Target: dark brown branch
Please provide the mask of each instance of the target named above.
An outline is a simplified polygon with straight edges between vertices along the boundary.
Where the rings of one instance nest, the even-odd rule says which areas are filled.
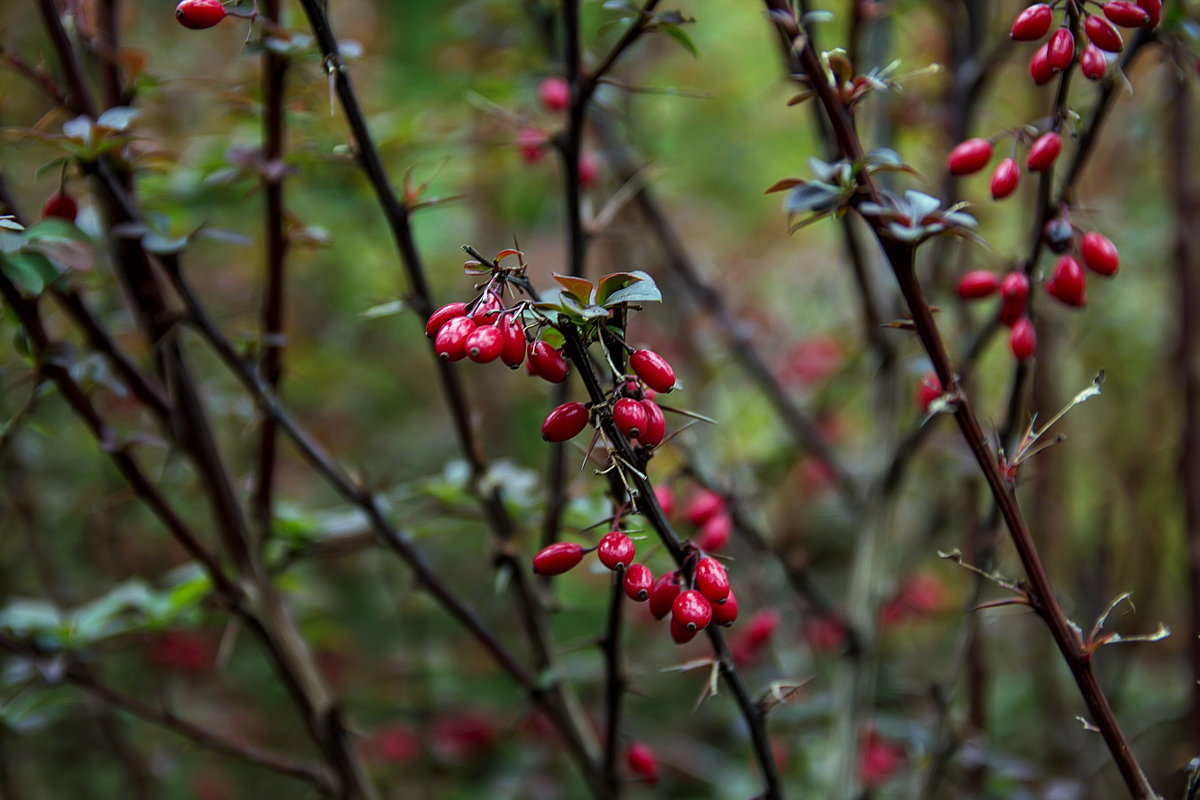
[[[623,578],[624,569],[613,571],[610,593],[608,623],[606,632],[601,642],[605,663],[606,730],[603,774],[609,789],[615,797],[619,792],[620,776],[618,770],[619,738],[621,703],[626,687],[626,680],[622,662],[621,635],[624,600]]]

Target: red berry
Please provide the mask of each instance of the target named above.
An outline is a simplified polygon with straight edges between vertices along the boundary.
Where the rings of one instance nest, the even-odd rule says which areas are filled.
[[[552,383],[561,383],[566,379],[568,372],[568,363],[560,352],[556,350],[543,340],[537,340],[530,344],[528,352],[528,368],[536,375]]]
[[[1085,291],[1085,278],[1083,269],[1073,257],[1064,255],[1057,261],[1051,277],[1046,285],[1046,289],[1049,294],[1065,304],[1074,307],[1082,307],[1086,304]]]
[[[475,328],[467,338],[465,342],[465,348],[469,358],[478,363],[488,363],[499,357],[504,346],[504,336],[500,329],[492,324]]]
[[[647,417],[646,410],[640,401],[625,397],[617,400],[613,408],[613,420],[616,427],[621,433],[630,438],[638,438],[647,428]]]
[[[724,549],[728,544],[732,528],[732,518],[726,513],[722,511],[715,514],[706,521],[694,541],[696,547],[705,552],[715,552]]]
[[[175,15],[180,24],[189,29],[205,29],[217,25],[226,15],[226,11],[220,0],[183,0],[176,6]]]
[[[960,277],[957,286],[957,292],[959,297],[965,300],[978,299],[986,297],[994,293],[999,287],[999,277],[994,273],[987,270],[973,270]]]
[[[1106,276],[1114,275],[1119,270],[1119,253],[1111,241],[1099,233],[1089,232],[1082,237],[1080,249],[1081,254],[1087,267],[1098,274]]]
[[[569,542],[558,542],[545,547],[534,556],[533,567],[535,573],[543,575],[556,575],[564,573],[576,566],[582,559],[584,553],[580,544]]]
[[[1108,20],[1096,15],[1091,15],[1086,20],[1084,25],[1085,33],[1090,41],[1102,50],[1109,52],[1119,52],[1123,46],[1123,40],[1118,30]]]
[[[610,569],[617,569],[618,565],[627,566],[632,562],[636,551],[635,545],[628,535],[618,530],[613,530],[603,536],[600,541],[597,548],[598,556],[601,562]]]
[[[523,161],[530,164],[538,162],[544,155],[547,142],[547,137],[543,132],[534,128],[523,128],[517,133],[516,142]]]
[[[655,581],[651,589],[649,599],[649,610],[654,618],[660,620],[670,613],[674,603],[680,592],[677,573],[671,572],[662,575]]]
[[[981,170],[991,159],[993,152],[992,144],[988,140],[981,138],[971,138],[957,145],[950,153],[947,159],[947,167],[952,175],[969,175]]]
[[[712,623],[728,627],[737,619],[738,613],[738,603],[734,592],[731,590],[723,602],[717,603],[712,606]]]
[[[463,316],[452,318],[440,327],[434,341],[435,350],[439,358],[444,361],[452,362],[460,360],[466,356],[466,340],[475,329],[477,324],[471,318]]]
[[[469,314],[475,321],[480,326],[493,324],[498,318],[503,307],[503,303],[498,295],[489,291],[478,300]]]
[[[1058,72],[1065,70],[1070,64],[1074,56],[1075,50],[1075,42],[1074,37],[1070,29],[1066,27],[1060,27],[1052,35],[1048,42],[1047,63],[1052,70]]]
[[[758,648],[766,644],[772,637],[780,622],[780,613],[774,609],[765,609],[756,613],[747,624],[743,636],[743,641],[751,647]]]
[[[1013,23],[1010,34],[1012,39],[1020,41],[1035,41],[1041,38],[1048,32],[1053,20],[1053,9],[1048,5],[1039,3],[1028,7],[1018,14]]]
[[[684,512],[685,519],[693,525],[702,525],[719,512],[724,511],[725,501],[719,494],[708,490],[700,490],[689,502]]]
[[[623,581],[624,592],[628,597],[637,602],[647,601],[654,581],[651,570],[643,564],[632,564],[626,569]]]
[[[931,404],[943,394],[942,388],[936,373],[930,372],[922,377],[918,385],[917,394],[917,402],[923,413],[926,412]]]
[[[668,362],[654,351],[643,349],[634,352],[629,359],[631,368],[642,381],[653,390],[660,393],[668,393],[674,388],[675,378],[673,370]]]
[[[684,644],[694,639],[698,633],[698,630],[691,629],[687,625],[676,618],[672,617],[669,624],[670,635],[676,644]]]
[[[1090,42],[1084,49],[1080,59],[1080,69],[1085,78],[1092,80],[1099,80],[1104,77],[1107,67],[1107,61],[1102,50]]]
[[[1136,3],[1125,0],[1113,0],[1104,4],[1102,8],[1105,17],[1112,22],[1123,27],[1134,28],[1143,26],[1150,22],[1151,15],[1147,10]]]
[[[1014,356],[1020,361],[1026,360],[1033,356],[1036,351],[1037,342],[1035,329],[1031,320],[1026,316],[1016,321],[1013,325],[1010,332],[1010,348]]]
[[[1000,290],[1002,301],[999,315],[1001,322],[1007,325],[1013,324],[1024,312],[1029,292],[1029,280],[1025,274],[1016,270],[1006,274],[1000,284]]]
[[[538,97],[544,108],[553,112],[562,112],[568,107],[570,100],[570,86],[564,78],[558,77],[551,77],[542,80],[538,87]]]
[[[1062,146],[1062,137],[1057,133],[1052,131],[1042,134],[1031,146],[1027,157],[1026,166],[1030,171],[1042,171],[1050,167],[1060,154]]]
[[[433,338],[445,323],[454,318],[465,316],[466,310],[465,304],[460,302],[455,302],[443,306],[435,311],[430,316],[425,327],[425,332],[428,337]]]
[[[706,629],[712,618],[712,607],[709,601],[698,591],[690,589],[681,592],[675,600],[672,606],[673,619],[689,630],[696,631]]]
[[[675,505],[675,500],[674,493],[670,487],[666,485],[659,485],[654,488],[655,497],[664,515],[669,518],[674,515]]]
[[[640,778],[650,783],[655,783],[658,778],[658,761],[653,751],[645,745],[640,743],[631,743],[627,753],[627,760],[630,770]]]
[[[646,424],[639,437],[641,444],[651,447],[655,447],[663,441],[666,431],[666,423],[665,416],[661,408],[653,400],[645,399],[640,401],[646,413]]]
[[[1149,18],[1146,23],[1146,27],[1151,28],[1157,27],[1161,18],[1162,4],[1162,0],[1137,0],[1137,5],[1147,12]]]
[[[526,350],[526,340],[522,326],[514,314],[506,314],[501,317],[499,325],[503,338],[503,343],[500,357],[503,363],[513,369],[518,368],[525,358]]]
[[[55,217],[73,222],[77,219],[78,209],[76,201],[67,193],[63,191],[56,191],[49,196],[43,205],[43,217]]]
[[[581,402],[568,402],[553,409],[547,416],[542,424],[541,433],[544,440],[551,442],[562,442],[570,439],[577,435],[587,426],[589,419],[589,413],[587,407]]]
[[[706,599],[713,603],[718,603],[726,598],[730,592],[730,585],[725,569],[716,559],[707,557],[697,560],[693,575],[695,586]]]
[[[1012,195],[1018,186],[1020,178],[1020,171],[1019,166],[1015,159],[1008,158],[1001,161],[997,166],[992,175],[990,187],[991,195],[994,200],[1000,200]]]
[[[1055,71],[1050,65],[1048,59],[1049,43],[1045,43],[1035,50],[1029,62],[1029,72],[1031,77],[1038,86],[1047,83],[1054,77]]]
[[[580,156],[579,169],[580,182],[582,186],[587,187],[592,186],[599,177],[600,165],[596,155],[590,151],[583,151]]]

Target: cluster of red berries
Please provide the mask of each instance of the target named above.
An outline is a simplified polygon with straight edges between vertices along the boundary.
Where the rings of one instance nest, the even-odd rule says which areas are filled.
[[[993,142],[984,138],[974,138],[963,141],[953,149],[947,159],[947,168],[952,175],[961,176],[973,174],[983,169],[991,161],[994,151]],[[1063,143],[1061,135],[1054,131],[1047,131],[1031,141],[1024,166],[1031,172],[1045,171],[1053,165],[1061,152]],[[1001,200],[1013,194],[1019,185],[1021,172],[1019,164],[1015,158],[1010,157],[1001,161],[992,173],[990,189],[993,200]]]
[[[632,351],[628,361],[634,375],[625,377],[611,393],[604,405],[611,408],[612,419],[616,428],[630,440],[631,446],[657,447],[663,440],[667,431],[664,412],[654,399],[657,394],[669,392],[675,387],[675,376],[670,364],[661,356],[652,350],[641,349]],[[543,439],[550,442],[563,442],[575,437],[587,427],[593,415],[587,403],[572,401],[556,407],[544,419],[541,430]]]
[[[1156,27],[1161,17],[1162,0],[1113,0],[1099,4],[1103,16],[1091,13],[1082,4],[1069,0],[1084,16],[1083,32],[1087,41],[1079,57],[1080,70],[1089,80],[1098,80],[1104,76],[1107,65],[1106,53],[1118,53],[1123,47],[1123,40],[1118,28]],[[1029,63],[1029,74],[1037,85],[1049,82],[1057,73],[1066,70],[1076,57],[1077,42],[1068,18],[1065,14],[1063,24],[1033,54]],[[1037,3],[1026,8],[1014,19],[1010,37],[1019,41],[1038,41],[1048,34],[1053,23],[1056,3]]]
[[[563,77],[547,77],[539,83],[537,93],[539,102],[544,110],[553,114],[560,115],[567,110],[570,102],[570,86]],[[549,137],[542,129],[532,126],[524,126],[518,132],[515,140],[523,161],[532,164],[541,160],[549,143]],[[584,149],[580,154],[579,173],[580,182],[585,187],[593,185],[599,176],[600,168],[599,160],[591,150]]]
[[[227,14],[224,4],[219,0],[182,0],[175,9],[175,16],[181,25],[190,29],[206,29],[214,26],[221,22]]]

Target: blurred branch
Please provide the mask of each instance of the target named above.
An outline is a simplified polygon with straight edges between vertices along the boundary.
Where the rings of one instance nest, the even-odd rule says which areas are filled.
[[[619,794],[620,777],[618,765],[621,702],[627,683],[622,664],[621,637],[624,596],[624,569],[617,569],[612,572],[607,629],[601,643],[605,661],[605,682],[606,716],[604,764],[604,778],[614,796]]]

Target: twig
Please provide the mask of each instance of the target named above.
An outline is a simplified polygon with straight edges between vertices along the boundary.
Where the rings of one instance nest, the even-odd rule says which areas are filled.
[[[604,655],[606,676],[605,689],[607,725],[605,739],[604,778],[614,796],[618,793],[620,778],[618,771],[619,738],[621,703],[626,687],[626,682],[622,662],[621,635],[624,599],[623,577],[624,569],[613,570],[610,594],[608,623],[606,632],[601,642],[601,648]]]

